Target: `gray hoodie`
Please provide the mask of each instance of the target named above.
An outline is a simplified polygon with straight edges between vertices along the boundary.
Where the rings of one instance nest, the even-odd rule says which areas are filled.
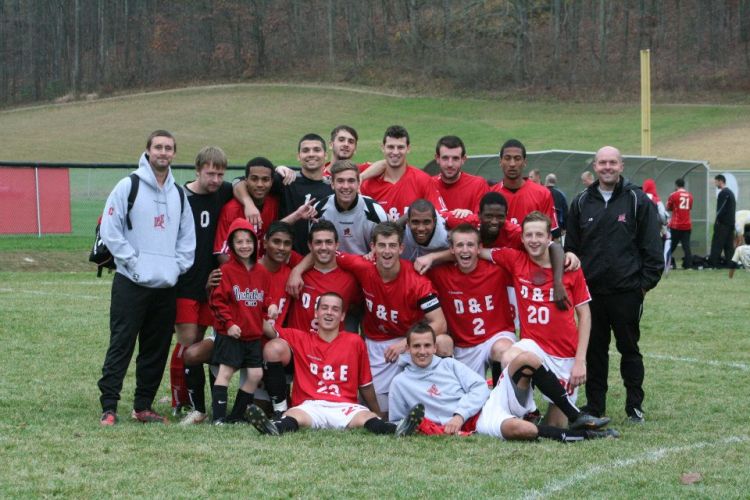
[[[401,255],[401,258],[412,261],[424,255],[449,248],[449,233],[446,227],[445,219],[441,216],[437,214],[435,229],[432,236],[427,245],[421,245],[417,243],[407,222],[404,231],[404,249]]]
[[[475,372],[462,363],[452,358],[441,358],[434,355],[431,364],[425,368],[417,367],[410,358],[403,371],[393,379],[389,391],[389,421],[397,421],[403,419],[414,405],[421,402],[425,407],[425,416],[431,420],[440,424],[445,424],[455,414],[461,415],[466,420],[478,413],[490,395],[490,391],[485,380]]]
[[[140,178],[139,189],[130,214],[132,230],[128,230],[126,222],[127,200],[132,182],[128,176],[120,180],[108,197],[102,217],[100,232],[102,240],[114,257],[118,272],[137,284],[150,288],[167,288],[175,285],[179,275],[187,271],[193,264],[196,243],[194,223],[190,204],[185,201],[183,209],[179,197],[180,195],[170,169],[163,186],[159,187],[145,151],[139,161],[139,167],[135,173]]]

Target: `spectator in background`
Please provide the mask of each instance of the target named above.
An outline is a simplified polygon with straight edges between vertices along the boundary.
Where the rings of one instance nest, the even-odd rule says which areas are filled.
[[[669,255],[673,256],[678,244],[682,244],[684,255],[682,266],[684,270],[692,267],[692,256],[690,242],[691,231],[692,227],[691,212],[693,205],[693,195],[685,189],[685,180],[679,177],[675,182],[676,190],[669,196],[666,209],[672,213],[669,225],[671,236],[671,242],[669,251]]]
[[[582,173],[580,178],[584,188],[588,188],[591,184],[593,184],[595,180],[593,175],[590,171],[586,171]]]
[[[649,178],[644,181],[642,189],[649,199],[656,205],[658,218],[660,225],[660,234],[662,241],[663,252],[666,266],[670,266],[670,258],[668,254],[670,234],[668,227],[668,214],[665,207],[658,194],[655,182],[652,178]]]
[[[733,192],[726,185],[726,179],[724,175],[719,174],[714,177],[716,187],[719,189],[717,200],[716,216],[709,260],[709,266],[717,268],[721,266],[721,256],[723,252],[725,262],[727,266],[731,265],[730,261],[733,254],[733,248],[736,202]]]
[[[528,176],[528,180],[534,182],[538,184],[541,184],[541,174],[539,169],[532,169],[531,171],[530,169]]]
[[[549,173],[545,179],[545,185],[550,191],[552,195],[558,224],[558,230],[553,232],[553,237],[558,238],[564,235],[566,220],[568,216],[568,202],[564,193],[556,187],[557,179],[555,173]]]
[[[745,226],[746,230],[743,236],[744,240],[744,244],[737,247],[732,258],[733,263],[730,265],[728,277],[733,278],[735,267],[743,267],[750,272],[750,224]]]

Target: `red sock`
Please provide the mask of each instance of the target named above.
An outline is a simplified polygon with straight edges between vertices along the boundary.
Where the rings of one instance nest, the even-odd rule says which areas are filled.
[[[184,348],[180,343],[176,343],[175,347],[172,353],[170,364],[170,381],[172,400],[172,407],[184,406],[189,404],[189,398],[184,375],[184,363],[183,358]]]

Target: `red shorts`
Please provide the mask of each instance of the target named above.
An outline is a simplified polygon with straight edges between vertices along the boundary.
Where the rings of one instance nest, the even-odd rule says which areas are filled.
[[[208,302],[200,302],[192,299],[182,298],[177,298],[176,303],[176,310],[177,308],[175,324],[196,324],[207,327],[213,325],[213,317]]]
[[[420,433],[427,435],[445,435],[444,426],[425,417],[417,428]],[[474,433],[476,429],[476,423],[481,413],[481,411],[464,422],[459,433],[460,436],[468,436]]]

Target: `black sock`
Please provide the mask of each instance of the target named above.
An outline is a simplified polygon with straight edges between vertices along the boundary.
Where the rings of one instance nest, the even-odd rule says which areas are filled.
[[[574,430],[564,429],[547,425],[537,425],[538,435],[540,438],[544,438],[556,440],[563,442],[571,442],[584,440],[586,437],[586,430]]]
[[[299,425],[297,420],[293,417],[285,416],[279,421],[275,423],[280,433],[295,432],[299,429]]]
[[[246,412],[249,405],[253,403],[254,399],[254,394],[246,392],[241,389],[238,389],[235,401],[230,415],[229,416],[229,421],[237,421],[241,420],[244,416]]]
[[[542,364],[533,374],[532,379],[534,385],[558,407],[566,416],[571,423],[579,417],[581,413],[570,401],[566,390],[560,383],[556,376]]]
[[[491,363],[491,367],[493,387],[496,386],[499,378],[502,373],[502,367],[501,363],[496,361],[492,361]]]
[[[209,386],[212,387],[214,386],[216,379],[216,378],[210,366],[208,366],[209,380]]]
[[[374,417],[365,422],[364,427],[369,431],[376,434],[394,434],[396,430],[396,424],[391,423],[383,421],[380,417]]]
[[[286,376],[283,364],[280,362],[266,362],[264,368],[264,373],[263,380],[265,388],[268,393],[274,408],[277,409],[277,405],[285,402],[287,393]]]
[[[205,398],[205,393],[204,389],[205,385],[205,376],[202,365],[185,365],[185,380],[190,400],[194,410],[196,410],[202,413],[206,413]]]
[[[227,404],[227,387],[214,384],[212,388],[212,407],[213,413],[212,417],[214,421],[221,419],[222,420],[226,418]]]

